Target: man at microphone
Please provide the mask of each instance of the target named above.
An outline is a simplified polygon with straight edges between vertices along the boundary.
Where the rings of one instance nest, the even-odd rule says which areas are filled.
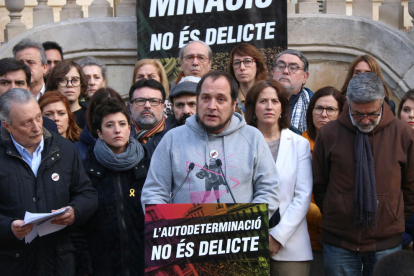
[[[236,81],[227,73],[220,71],[213,71],[203,76],[197,86],[197,113],[186,119],[185,125],[171,130],[164,136],[154,153],[148,175],[142,191],[142,204],[177,203],[268,203],[270,217],[279,206],[279,179],[274,160],[263,136],[257,129],[247,125],[243,117],[235,111],[238,88]]]

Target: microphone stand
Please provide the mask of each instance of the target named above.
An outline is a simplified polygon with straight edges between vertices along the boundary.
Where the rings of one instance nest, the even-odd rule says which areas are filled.
[[[217,165],[220,169],[221,173],[223,176],[224,182],[225,180],[225,186],[226,184],[227,188],[229,191],[234,202],[235,203],[236,203],[235,199],[231,190],[226,180],[226,178],[223,172],[222,167],[222,163],[220,159],[216,159],[216,163]]]
[[[194,168],[195,165],[192,161],[189,166],[189,170],[185,178],[182,182],[179,187],[176,191],[175,194],[174,192],[171,198],[167,203],[171,203],[173,199],[178,192],[183,186],[187,179],[190,173]]]

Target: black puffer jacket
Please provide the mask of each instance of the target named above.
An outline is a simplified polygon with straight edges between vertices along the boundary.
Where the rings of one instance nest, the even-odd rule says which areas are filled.
[[[26,211],[34,213],[47,213],[68,205],[72,206],[75,211],[75,217],[74,226],[84,224],[97,208],[97,195],[84,171],[81,161],[72,143],[56,134],[43,129],[44,147],[42,153],[42,160],[36,177],[25,161],[21,158],[12,141],[8,132],[1,126],[0,135],[0,275],[74,275],[75,266],[73,253],[74,249],[70,239],[69,227],[45,236],[35,238],[30,244],[25,244],[24,239],[20,240],[15,237],[11,229],[11,222],[17,219],[23,220]],[[51,179],[54,174],[59,174],[58,180]]]
[[[105,167],[97,161],[92,148],[88,152],[87,159],[84,161],[85,169],[91,180],[94,188],[98,191],[99,203],[99,208],[84,227],[86,239],[88,241],[89,253],[91,260],[93,275],[144,275],[144,251],[143,247],[144,239],[144,213],[141,206],[141,191],[147,175],[149,165],[149,161],[148,157],[143,159],[137,166],[130,170],[124,171],[115,171]],[[147,150],[145,155],[148,156]]]

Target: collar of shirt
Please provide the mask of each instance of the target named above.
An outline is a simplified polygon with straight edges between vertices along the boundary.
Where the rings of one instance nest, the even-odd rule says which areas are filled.
[[[46,88],[45,87],[45,82],[42,87],[42,88],[38,94],[37,93],[36,100],[38,101],[41,96],[45,93]]]
[[[36,149],[33,153],[33,155],[31,155],[29,151],[24,147],[19,144],[13,137],[11,133],[10,136],[14,145],[24,161],[30,166],[36,177],[37,175],[37,171],[40,165],[41,161],[41,154],[43,150],[44,146],[44,140],[43,135],[41,141]]]

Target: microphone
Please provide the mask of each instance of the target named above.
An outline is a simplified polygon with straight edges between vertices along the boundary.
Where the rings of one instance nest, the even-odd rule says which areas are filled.
[[[174,192],[171,198],[167,203],[171,203],[173,199],[178,192],[182,187],[186,181],[190,173],[194,168],[195,165],[192,161],[189,166],[189,170],[186,176],[175,193]]]
[[[226,186],[229,191],[234,202],[235,203],[236,203],[235,199],[231,190],[226,180],[226,178],[222,169],[222,161],[220,159],[216,159],[216,163],[219,168],[221,173],[223,176],[224,181]]]

